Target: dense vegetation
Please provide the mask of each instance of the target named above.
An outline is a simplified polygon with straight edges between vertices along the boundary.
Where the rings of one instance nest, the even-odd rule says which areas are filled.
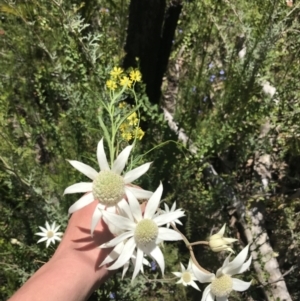
[[[62,196],[66,187],[83,179],[65,160],[76,159],[96,167],[95,154],[97,144],[103,134],[98,122],[101,107],[99,99],[107,98],[105,84],[111,69],[116,66],[141,68],[144,85],[137,85],[137,95],[141,102],[141,126],[145,133],[134,152],[146,153],[141,160],[154,161],[151,169],[138,184],[153,191],[161,180],[164,185],[164,198],[167,203],[175,202],[187,212],[182,230],[191,241],[205,239],[225,223],[229,225],[230,237],[237,237],[242,245],[252,242],[253,265],[245,280],[252,279],[253,284],[248,292],[230,296],[231,300],[299,300],[300,204],[300,101],[300,4],[292,1],[260,0],[145,1],[82,1],[39,0],[17,1],[1,0],[0,5],[0,142],[0,299],[5,300],[54,253],[55,248],[36,244],[38,227],[47,221],[57,221],[65,229],[68,219],[67,210],[79,195]],[[173,281],[162,283],[158,269],[147,269],[145,276],[139,276],[132,288],[129,279],[120,280],[119,273],[95,293],[89,300],[109,300],[114,292],[116,300],[199,300],[201,294],[191,288],[184,289]],[[171,271],[179,271],[179,262],[187,263],[188,255],[184,244],[165,244],[164,250],[167,264],[166,278],[173,278]],[[215,271],[226,255],[212,253],[199,246],[195,250],[200,262],[203,257],[209,270]],[[164,119],[164,112],[170,113],[174,119],[173,127]],[[179,140],[174,128],[175,122],[182,131]],[[128,97],[123,100],[132,105],[133,99]],[[236,244],[236,252],[241,248]]]

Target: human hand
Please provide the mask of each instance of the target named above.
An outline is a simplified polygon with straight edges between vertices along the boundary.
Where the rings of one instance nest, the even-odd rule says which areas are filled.
[[[94,238],[90,234],[90,227],[92,215],[98,202],[95,201],[72,214],[63,238],[52,258],[37,271],[12,297],[9,301],[74,301],[84,301],[114,272],[108,271],[105,266],[99,267],[102,261],[104,260],[111,250],[97,248],[102,244],[108,241],[113,237],[104,222],[100,221],[97,226],[94,233]]]
[[[100,268],[99,267],[102,262],[106,257],[110,253],[111,249],[101,249],[98,247],[113,238],[113,237],[104,221],[101,219],[95,229],[93,237],[91,237],[90,231],[92,215],[98,203],[95,199],[92,203],[73,213],[69,221],[68,225],[61,242],[51,260],[68,260],[73,259],[82,264],[88,269],[90,269],[92,274],[95,276],[95,281],[98,286],[113,272],[106,270],[105,266]]]

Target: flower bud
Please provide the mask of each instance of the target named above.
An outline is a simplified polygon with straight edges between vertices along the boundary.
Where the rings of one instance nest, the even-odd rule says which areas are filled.
[[[10,242],[12,243],[10,244],[19,245],[21,246],[23,244],[15,238],[11,238]]]
[[[228,251],[234,253],[234,251],[227,245],[229,245],[234,242],[238,239],[222,237],[224,236],[226,224],[224,224],[220,231],[209,238],[209,246],[213,252]]]

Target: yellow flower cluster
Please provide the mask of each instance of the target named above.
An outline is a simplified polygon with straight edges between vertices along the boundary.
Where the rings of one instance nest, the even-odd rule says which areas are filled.
[[[117,89],[119,85],[122,88],[126,87],[131,88],[134,83],[136,82],[140,82],[142,78],[140,71],[136,69],[129,71],[128,75],[122,68],[118,67],[114,67],[110,72],[110,79],[106,81],[106,86],[109,90],[113,91]]]
[[[120,127],[121,137],[126,140],[129,141],[134,138],[136,138],[140,140],[142,139],[145,133],[141,128],[137,126],[139,122],[139,120],[136,112],[134,112],[128,117],[126,121],[122,123]],[[119,108],[124,108],[126,105],[126,103],[120,103],[119,106]]]

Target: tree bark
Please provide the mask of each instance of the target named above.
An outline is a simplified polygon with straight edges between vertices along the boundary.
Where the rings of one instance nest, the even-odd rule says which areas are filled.
[[[158,104],[160,100],[162,79],[167,67],[178,19],[182,8],[180,1],[173,1],[170,6],[166,9],[166,0],[131,0],[129,8],[129,19],[126,43],[124,48],[126,53],[123,64],[124,68],[135,67],[139,65],[143,77],[143,81],[146,85],[146,92],[150,101],[154,104]],[[136,59],[138,57],[138,63]]]
[[[281,301],[292,301],[286,286],[283,275],[280,270],[278,262],[274,255],[274,252],[270,244],[268,235],[265,229],[265,208],[263,202],[255,202],[247,212],[247,216],[251,219],[251,223],[242,222],[247,240],[251,243],[250,251],[253,257],[253,264],[256,271],[259,282],[262,284],[264,292],[268,301],[280,300]]]

